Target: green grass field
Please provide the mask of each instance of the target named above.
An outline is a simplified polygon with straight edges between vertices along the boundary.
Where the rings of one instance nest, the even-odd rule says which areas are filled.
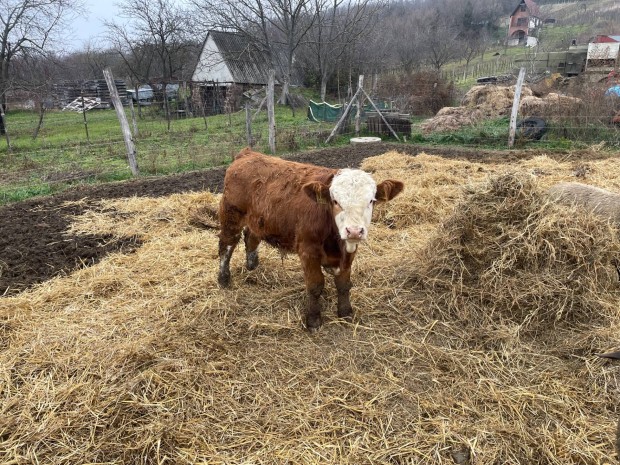
[[[38,114],[26,111],[12,111],[7,114],[7,127],[11,146],[9,150],[6,140],[0,140],[0,204],[61,190],[73,184],[128,179],[132,176],[126,156],[127,151],[115,110],[100,110],[87,111],[87,125],[81,113],[62,111],[50,111],[45,114],[44,123],[37,137],[33,138],[38,122]],[[141,118],[137,118],[138,134],[134,136],[140,175],[159,175],[206,168],[228,163],[239,149],[247,145],[246,118],[245,111],[219,116],[172,119],[169,131],[167,121],[152,107],[145,107]],[[321,146],[334,124],[315,123],[307,120],[305,110],[298,110],[293,117],[290,108],[280,107],[276,113],[277,138],[276,143],[278,154]],[[252,124],[252,137],[258,150],[269,151],[267,118],[264,111],[257,115]],[[132,128],[130,111],[126,109],[128,119]]]

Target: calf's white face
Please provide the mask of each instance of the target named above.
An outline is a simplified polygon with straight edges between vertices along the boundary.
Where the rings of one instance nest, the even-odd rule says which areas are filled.
[[[355,252],[359,243],[367,238],[374,205],[377,186],[373,178],[364,171],[352,169],[341,169],[334,177],[329,188],[330,196],[334,204],[334,217],[341,239],[345,241],[347,252],[351,253]]]

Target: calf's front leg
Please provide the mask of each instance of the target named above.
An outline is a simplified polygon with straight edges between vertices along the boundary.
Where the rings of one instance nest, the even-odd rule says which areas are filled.
[[[350,289],[352,288],[351,275],[351,269],[349,266],[348,268],[341,270],[339,274],[334,276],[334,280],[337,291],[338,302],[337,303],[337,311],[338,317],[351,321],[352,320],[353,312],[350,300]]]

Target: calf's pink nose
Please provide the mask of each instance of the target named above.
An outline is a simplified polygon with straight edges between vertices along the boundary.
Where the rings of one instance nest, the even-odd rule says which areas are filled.
[[[350,239],[361,240],[363,236],[364,231],[364,227],[347,227],[345,228],[347,235],[347,239]]]

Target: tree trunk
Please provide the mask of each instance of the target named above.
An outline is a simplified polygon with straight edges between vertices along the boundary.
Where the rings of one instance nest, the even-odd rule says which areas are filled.
[[[326,96],[326,91],[327,81],[326,76],[322,75],[321,78],[321,84],[320,91],[321,101],[324,102],[325,102]]]
[[[282,105],[286,105],[286,98],[289,92],[289,76],[285,76],[283,80],[281,93],[279,98],[278,103]]]
[[[0,127],[2,130],[1,134],[5,135],[8,150],[11,151],[12,149],[11,143],[8,131],[6,129],[5,117],[6,117],[4,109],[5,108],[5,104],[4,103],[0,103]]]

